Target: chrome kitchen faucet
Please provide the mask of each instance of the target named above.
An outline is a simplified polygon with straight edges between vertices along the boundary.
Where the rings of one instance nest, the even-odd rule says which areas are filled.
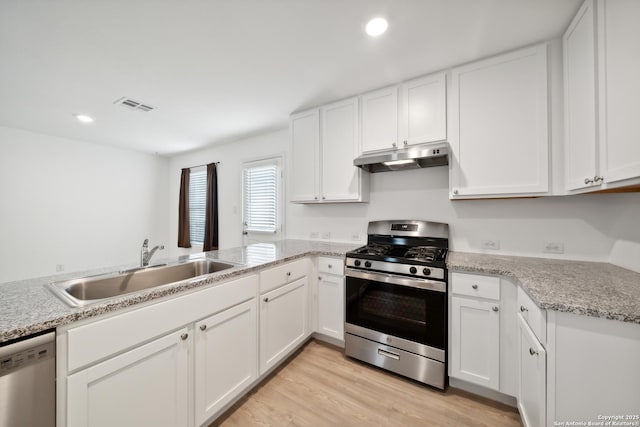
[[[140,267],[144,267],[148,266],[151,258],[157,250],[164,250],[164,245],[160,245],[153,247],[149,252],[148,242],[149,244],[149,239],[145,239],[142,245],[141,249],[140,262]]]

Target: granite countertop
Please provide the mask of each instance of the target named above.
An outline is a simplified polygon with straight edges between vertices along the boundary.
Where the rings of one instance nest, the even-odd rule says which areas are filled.
[[[260,243],[247,246],[208,252],[179,258],[180,262],[192,258],[199,259],[206,258],[227,261],[238,265],[230,269],[204,276],[199,280],[192,279],[111,299],[105,302],[77,308],[70,307],[44,286],[45,284],[85,276],[117,271],[135,266],[118,266],[5,283],[0,285],[0,343],[13,339],[71,323],[83,319],[93,317],[140,303],[179,293],[190,289],[203,288],[248,273],[310,255],[344,256],[346,252],[362,245],[298,240],[286,240],[270,243]]]
[[[204,276],[197,280],[192,279],[134,293],[84,307],[72,308],[58,298],[44,285],[51,282],[121,270],[132,266],[117,266],[0,284],[0,343],[141,303],[180,293],[184,291],[211,286],[238,276],[310,255],[344,256],[346,252],[362,245],[299,240],[286,240],[270,243],[262,243],[181,257],[179,261],[206,258],[231,262],[238,265],[230,269]],[[452,271],[471,272],[505,276],[514,280],[541,308],[636,323],[640,323],[640,274],[611,264],[553,259],[492,255],[450,251],[448,257],[448,268]]]
[[[448,255],[448,270],[499,275],[514,279],[533,300],[540,307],[544,309],[605,318],[626,322],[640,323],[640,274],[608,263],[525,257],[456,252],[452,251]]]

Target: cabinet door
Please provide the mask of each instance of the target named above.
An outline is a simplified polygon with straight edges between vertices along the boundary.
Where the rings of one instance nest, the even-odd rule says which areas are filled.
[[[312,110],[292,115],[290,119],[291,154],[289,179],[291,190],[291,201],[298,202],[318,201],[320,192],[319,185],[319,165],[320,161],[319,142],[320,137],[319,130],[319,109]]]
[[[325,275],[320,275],[318,283],[318,325],[317,332],[337,339],[343,341],[344,337],[344,278],[341,276]]]
[[[188,425],[188,334],[185,328],[67,377],[67,427],[87,427],[138,426],[147,425],[173,427]]]
[[[400,88],[400,95],[402,107],[400,125],[403,145],[411,145],[446,140],[446,76],[444,72],[436,75],[427,76],[404,83]]]
[[[352,98],[347,100],[325,106],[321,108],[322,126],[322,145],[321,192],[323,201],[335,201],[358,200],[360,196],[360,179],[361,169],[353,166],[353,159],[359,155],[359,143],[358,98]]]
[[[201,425],[235,397],[245,390],[257,377],[258,364],[257,351],[257,307],[255,298],[251,300],[196,323],[195,334],[196,339],[195,350],[195,404],[197,425]]]
[[[306,339],[307,335],[308,310],[307,303],[307,279],[306,277],[290,283],[265,294],[261,295],[260,326],[260,374],[264,373],[279,362],[292,350]]]
[[[605,1],[599,0],[598,5],[599,83],[599,99],[601,158],[601,174],[607,183],[614,182],[630,178],[640,177],[640,120],[638,120],[638,100],[640,96],[640,49],[638,43],[640,39],[640,27],[638,23],[640,16],[640,3],[636,0],[625,0]]]
[[[575,190],[600,184],[593,179],[597,174],[596,95],[595,60],[596,56],[594,0],[587,0],[583,5],[567,30],[563,38],[565,90],[565,175],[567,190]]]
[[[398,139],[398,88],[395,86],[364,94],[361,98],[362,102],[362,151],[366,152],[389,149],[397,147]]]
[[[451,376],[490,388],[495,390],[499,390],[499,356],[500,352],[499,343],[500,325],[499,304],[491,302],[462,298],[452,297],[452,313]]]
[[[522,316],[518,313],[519,337],[519,382],[518,407],[523,423],[527,427],[541,427],[545,425],[546,403],[546,353],[544,347],[540,344]]]
[[[492,58],[452,70],[451,127],[449,134],[452,152],[450,163],[450,183],[451,197],[467,196],[502,196],[548,193],[548,141],[547,52],[545,44]]]

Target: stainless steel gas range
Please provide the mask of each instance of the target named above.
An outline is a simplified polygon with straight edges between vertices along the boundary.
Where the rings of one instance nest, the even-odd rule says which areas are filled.
[[[414,220],[369,222],[367,245],[347,253],[345,263],[346,288],[345,347],[346,355],[372,364],[441,389],[447,388],[448,380],[446,373],[447,321],[447,278],[446,259],[448,248],[448,224]]]

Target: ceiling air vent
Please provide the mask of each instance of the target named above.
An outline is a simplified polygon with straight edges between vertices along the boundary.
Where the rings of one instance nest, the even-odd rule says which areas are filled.
[[[114,104],[120,105],[127,108],[140,111],[147,112],[151,111],[155,109],[155,107],[134,100],[126,97],[122,97],[114,102]]]

